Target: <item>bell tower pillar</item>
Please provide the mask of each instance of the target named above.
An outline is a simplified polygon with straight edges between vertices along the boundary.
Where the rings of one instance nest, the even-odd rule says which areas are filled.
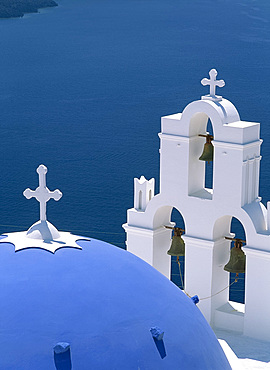
[[[270,250],[260,250],[248,246],[248,247],[243,248],[246,255],[246,304],[245,317],[244,334],[253,337],[270,341],[270,321],[269,317],[270,303],[270,297],[268,293],[270,282],[270,276],[269,272],[270,266]]]
[[[186,253],[185,260],[185,290],[190,296],[199,295],[200,298],[199,307],[202,312],[209,323],[214,324],[215,316],[215,310],[229,300],[229,293],[228,289],[224,289],[224,291],[216,295],[214,294],[229,285],[229,275],[223,268],[227,262],[230,248],[230,242],[223,238],[214,241],[202,239],[185,235],[184,237]]]

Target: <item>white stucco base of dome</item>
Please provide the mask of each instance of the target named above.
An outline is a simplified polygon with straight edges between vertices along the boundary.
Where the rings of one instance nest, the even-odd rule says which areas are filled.
[[[56,227],[46,220],[39,220],[39,221],[35,223],[28,229],[27,233],[27,237],[33,239],[41,239],[45,241],[49,241],[60,238],[60,234]]]
[[[88,238],[74,235],[69,232],[59,232],[54,226],[49,223],[48,224],[52,226],[50,229],[46,230],[34,229],[35,225],[43,221],[39,221],[39,222],[33,225],[28,231],[17,232],[4,234],[0,238],[0,243],[9,243],[13,244],[15,248],[15,252],[25,249],[33,248],[37,248],[44,249],[52,253],[53,253],[60,248],[68,247],[73,248],[82,249],[75,241],[82,240],[91,240]],[[54,232],[51,233],[52,237],[43,239],[42,236],[46,236],[50,231],[50,230]],[[53,228],[57,231],[57,235],[54,231]]]

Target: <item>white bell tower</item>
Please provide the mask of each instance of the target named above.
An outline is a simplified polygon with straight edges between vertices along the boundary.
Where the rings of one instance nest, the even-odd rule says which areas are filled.
[[[237,110],[231,102],[215,94],[216,86],[221,87],[225,85],[223,80],[216,80],[217,71],[213,69],[209,72],[210,79],[203,79],[201,84],[210,86],[210,94],[187,105],[183,112],[163,117],[161,121],[160,146],[160,192],[147,202],[146,208],[137,209],[137,190],[135,181],[135,207],[127,211],[127,223],[123,225],[127,236],[127,249],[149,263],[170,279],[171,258],[166,253],[169,248],[171,239],[171,231],[163,226],[174,226],[171,222],[171,213],[174,206],[181,214],[185,223],[185,290],[190,296],[197,295],[202,299],[198,305],[208,321],[213,326],[237,331],[249,336],[270,340],[270,295],[265,294],[270,285],[270,202],[267,211],[258,195],[260,163],[260,148],[262,141],[259,135],[260,123],[241,121]],[[229,285],[229,273],[223,269],[229,259],[230,249],[230,241],[224,238],[233,236],[230,231],[232,217],[237,218],[243,225],[246,235],[246,244],[243,249],[246,255],[246,278],[244,310],[234,310],[229,302],[229,288],[217,293]],[[213,179],[213,189],[205,188],[205,163],[199,160],[205,141],[200,135],[206,135],[207,121],[212,122],[214,140]]]

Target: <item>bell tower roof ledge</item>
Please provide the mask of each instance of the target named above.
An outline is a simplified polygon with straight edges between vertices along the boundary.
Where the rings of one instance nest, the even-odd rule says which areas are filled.
[[[241,121],[239,114],[236,108],[229,100],[225,99],[218,101],[214,101],[205,99],[192,102],[186,106],[182,114],[178,113],[171,115],[162,117],[162,133],[172,135],[188,137],[196,136],[205,132],[208,119],[210,119],[213,127],[214,139],[217,141],[236,143],[242,144],[259,140],[259,135],[260,123]]]

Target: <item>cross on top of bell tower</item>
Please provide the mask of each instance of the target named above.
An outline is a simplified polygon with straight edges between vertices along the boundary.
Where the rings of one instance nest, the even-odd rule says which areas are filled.
[[[209,85],[210,87],[210,94],[202,97],[202,99],[209,99],[214,101],[218,101],[222,99],[222,97],[215,94],[216,86],[221,87],[225,86],[225,81],[223,80],[216,80],[216,77],[218,73],[215,69],[211,69],[209,72],[210,79],[204,78],[201,80],[201,84],[204,86]]]

